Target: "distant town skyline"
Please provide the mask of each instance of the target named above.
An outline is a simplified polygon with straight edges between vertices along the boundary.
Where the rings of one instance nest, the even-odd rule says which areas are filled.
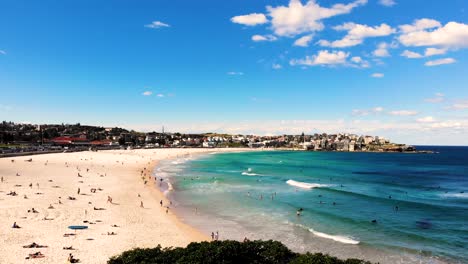
[[[163,125],[167,131],[187,133],[214,132],[236,134],[277,135],[282,134],[344,133],[379,135],[397,142],[416,145],[468,145],[468,74],[468,3],[464,0],[454,0],[445,2],[416,0],[338,0],[180,1],[129,1],[121,0],[45,1],[8,0],[2,2],[0,22],[0,120],[30,123],[78,123],[108,127],[115,126],[146,132],[160,130]]]

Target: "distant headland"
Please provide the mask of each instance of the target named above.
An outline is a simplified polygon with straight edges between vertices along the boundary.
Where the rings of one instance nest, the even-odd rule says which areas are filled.
[[[342,133],[333,134],[319,133],[311,134],[266,136],[252,135],[208,133],[190,133],[166,132],[163,127],[160,132],[139,132],[117,127],[104,127],[75,124],[26,124],[3,121],[0,125],[0,154],[6,154],[40,152],[47,152],[72,151],[108,149],[133,148],[241,148],[254,148],[283,149],[298,150],[322,151],[357,152],[396,152],[427,153],[427,151],[417,151],[415,147],[409,145],[394,143],[387,139],[377,136]]]

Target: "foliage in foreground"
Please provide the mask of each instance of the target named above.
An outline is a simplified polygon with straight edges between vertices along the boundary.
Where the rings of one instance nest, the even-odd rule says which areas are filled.
[[[124,252],[120,255],[112,257],[107,264],[142,264],[159,263],[163,264],[186,263],[193,263],[214,264],[222,263],[226,264],[235,263],[253,263],[258,264],[262,263],[283,264],[310,264],[371,264],[363,260],[353,259],[341,260],[335,257],[319,253],[315,254],[309,253],[303,254],[295,253],[290,250],[280,242],[270,240],[268,241],[250,241],[246,242],[228,241],[221,241],[194,243],[189,244],[186,248],[162,248],[159,244],[156,248],[146,249],[138,248]]]

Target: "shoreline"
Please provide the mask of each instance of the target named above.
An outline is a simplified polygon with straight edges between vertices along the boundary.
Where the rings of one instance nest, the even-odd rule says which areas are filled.
[[[418,250],[406,249],[399,251],[394,251],[389,248],[374,247],[364,242],[356,241],[351,242],[347,241],[343,242],[343,239],[349,239],[340,235],[329,235],[312,229],[306,228],[307,232],[303,236],[307,236],[311,239],[309,243],[316,243],[323,242],[327,244],[332,245],[334,249],[343,248],[347,248],[347,254],[342,250],[337,251],[323,248],[318,251],[310,251],[316,253],[320,252],[325,254],[329,254],[344,259],[348,257],[357,258],[384,263],[394,263],[398,259],[409,261],[416,263],[416,257],[437,263],[451,263],[450,259],[440,256],[435,255],[427,258],[418,254]],[[202,208],[204,207],[196,208],[201,210],[192,217],[194,206],[191,202],[183,199],[176,194],[177,189],[172,195],[176,202],[181,203],[176,209],[176,213],[181,221],[207,234],[211,231],[216,229],[226,231],[222,228],[215,228],[223,225],[224,220],[224,227],[231,231],[229,226],[233,219],[217,218]],[[222,240],[227,239],[231,239],[241,241],[243,236],[235,235],[228,232],[222,232]],[[303,249],[293,248],[285,241],[281,241],[294,251],[303,253],[309,251],[309,249]],[[247,234],[251,231],[240,223],[237,223],[239,229]],[[305,227],[300,225],[294,225],[293,229],[302,233]],[[252,238],[265,240],[272,239],[272,237],[257,237]],[[164,176],[170,179],[176,176],[169,172],[165,172],[171,176]],[[198,158],[204,154],[198,154],[195,158]],[[175,178],[171,180],[172,184]],[[397,262],[401,264],[406,262]],[[347,256],[351,252],[351,254]]]
[[[140,172],[146,168],[146,178],[154,178],[152,173],[161,161],[187,154],[193,155],[197,153],[239,151],[239,149],[152,149],[148,150],[110,150],[95,152],[81,152],[49,154],[0,159],[0,176],[4,177],[0,185],[0,235],[5,243],[0,249],[0,263],[32,263],[24,257],[39,251],[46,257],[34,259],[34,263],[56,263],[65,262],[70,252],[83,263],[105,263],[110,257],[136,247],[144,248],[155,247],[159,244],[163,247],[182,247],[192,242],[211,240],[204,233],[180,220],[174,212],[165,213],[165,208],[160,208],[159,201],[163,200],[167,205],[168,199],[154,186],[148,186],[155,182],[150,180],[145,185]],[[73,225],[86,225],[88,229],[79,231],[67,238],[64,234],[76,232],[67,228]],[[22,248],[32,242],[49,247],[46,248]],[[114,199],[112,205],[106,202],[108,195]],[[39,213],[27,213],[33,207]],[[11,228],[15,221],[20,229]],[[73,246],[74,250],[63,250],[69,246]],[[7,194],[15,191],[16,197]],[[144,202],[144,208],[140,208],[140,202]],[[99,190],[94,192],[89,190],[93,188]],[[76,193],[79,187],[82,193]],[[95,252],[99,247],[99,255]],[[69,196],[76,199],[69,200]],[[110,231],[116,235],[109,235]]]

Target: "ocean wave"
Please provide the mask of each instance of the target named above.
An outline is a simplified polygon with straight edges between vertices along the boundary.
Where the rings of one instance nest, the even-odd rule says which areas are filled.
[[[464,199],[468,198],[468,193],[446,193],[442,195],[443,197],[452,198],[460,198]]]
[[[360,241],[355,240],[349,237],[337,235],[331,235],[316,231],[311,228],[310,227],[309,231],[316,236],[328,239],[334,240],[334,241],[346,244],[351,244],[356,245],[360,243]]]
[[[292,186],[293,186],[305,189],[310,189],[324,187],[329,187],[329,185],[313,183],[301,182],[296,181],[289,179],[291,180],[286,181],[286,183]]]
[[[243,172],[240,174],[244,175],[251,176],[260,176],[260,174],[247,172]]]

